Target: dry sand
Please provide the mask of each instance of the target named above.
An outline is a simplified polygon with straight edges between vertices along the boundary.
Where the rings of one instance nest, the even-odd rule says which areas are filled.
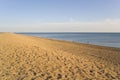
[[[35,37],[8,33],[1,33],[0,36],[0,80],[120,80],[120,49],[115,48],[103,47],[85,44],[63,41],[48,39]]]

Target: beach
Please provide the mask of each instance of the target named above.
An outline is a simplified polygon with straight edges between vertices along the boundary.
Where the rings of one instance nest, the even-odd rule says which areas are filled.
[[[58,40],[43,38],[18,34],[8,33],[0,33],[0,80],[120,80],[120,48],[107,47],[88,44],[79,43],[71,42],[60,40]]]

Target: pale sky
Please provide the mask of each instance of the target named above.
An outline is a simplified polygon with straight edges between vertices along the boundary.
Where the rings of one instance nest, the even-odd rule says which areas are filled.
[[[120,32],[120,0],[0,0],[0,32]]]

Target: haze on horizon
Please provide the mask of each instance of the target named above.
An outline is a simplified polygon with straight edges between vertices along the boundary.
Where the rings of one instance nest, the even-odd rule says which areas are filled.
[[[120,32],[120,0],[0,0],[0,32]]]

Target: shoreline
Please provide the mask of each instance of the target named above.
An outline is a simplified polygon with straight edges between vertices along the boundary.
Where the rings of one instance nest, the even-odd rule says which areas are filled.
[[[39,34],[39,33],[17,33],[15,34],[20,34],[29,36],[33,36],[43,38],[57,40],[61,40],[66,41],[79,43],[84,44],[89,44],[98,46],[107,47],[116,48],[120,48],[120,46],[116,46],[118,45],[114,43],[109,43],[105,42],[107,43],[97,42],[96,43],[92,41],[87,40],[89,41],[78,41],[70,39],[70,40],[59,38],[49,37],[45,37],[44,34],[47,35],[45,34],[49,34],[47,33],[40,33],[40,34],[41,36],[37,35],[33,35],[35,34]],[[109,33],[98,33],[99,34],[111,34]],[[56,33],[57,34],[64,34],[64,33]],[[53,34],[54,36],[55,33],[50,33],[52,35]],[[89,34],[87,33],[81,33],[84,34]],[[41,35],[42,34],[43,34],[43,36]],[[67,34],[66,32],[65,35],[66,34]],[[69,32],[68,34],[70,34]],[[72,32],[72,34],[73,34],[73,33]],[[76,34],[76,33],[75,32],[75,34]],[[93,34],[94,34],[94,33],[93,32]],[[118,33],[117,32],[117,34],[118,34]],[[78,40],[79,40],[79,39],[78,38]],[[108,42],[109,42],[109,41],[108,40]],[[96,33],[96,34],[97,34],[97,33]]]
[[[59,39],[49,38],[44,37],[40,36],[35,36],[23,34],[21,34],[17,33],[20,35],[29,36],[30,37],[34,37],[46,39],[55,41],[66,42],[77,44],[78,44],[82,45],[80,44],[87,45],[97,47],[109,48],[113,49],[112,48],[116,49],[120,49],[120,47],[116,47],[106,46],[99,45],[88,43],[84,43],[75,41],[71,41]],[[16,34],[16,33],[15,32],[15,34]]]

